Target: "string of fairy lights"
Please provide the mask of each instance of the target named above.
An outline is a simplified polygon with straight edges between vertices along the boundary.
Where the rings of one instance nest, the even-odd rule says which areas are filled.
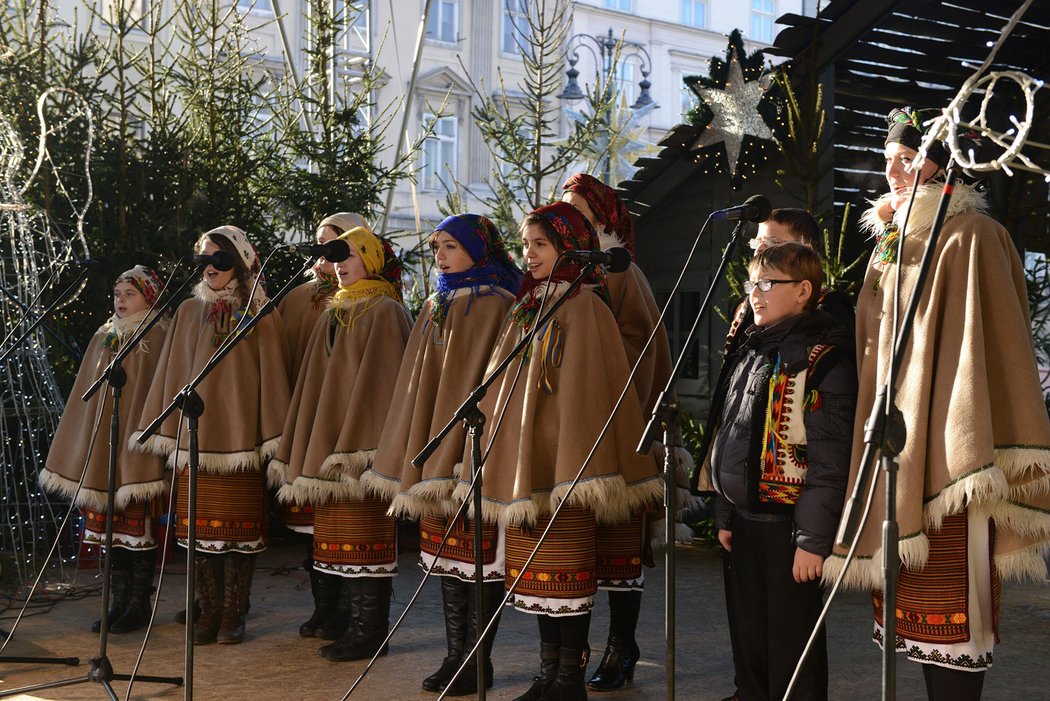
[[[765,69],[763,52],[759,49],[748,56],[740,30],[733,30],[729,37],[724,59],[712,57],[708,76],[686,76],[683,80],[699,99],[689,116],[691,123],[702,130],[699,139],[692,146],[695,161],[704,175],[728,172],[733,189],[740,189],[748,178],[756,173],[777,149],[774,133],[769,124],[780,124],[779,112],[772,90],[773,74]]]
[[[0,588],[12,592],[33,579],[42,569],[59,581],[67,578],[66,567],[77,553],[68,551],[48,562],[47,554],[56,537],[55,524],[60,523],[63,509],[52,502],[36,481],[65,404],[48,358],[48,345],[40,328],[16,349],[0,369],[0,397],[3,413],[0,432]],[[87,249],[82,221],[90,203],[90,187],[85,196],[67,182],[62,169],[54,168],[51,173],[57,192],[65,198],[77,223],[76,231],[67,237],[58,232],[41,212],[22,198],[33,176],[17,183],[24,160],[24,146],[13,124],[0,114],[0,276],[4,294],[0,296],[0,313],[5,337],[10,333],[14,341],[40,312],[43,302],[28,311],[26,307],[37,298],[48,279],[60,277],[70,259],[86,257]],[[44,102],[60,90],[49,91],[40,97],[38,104],[41,134],[36,174],[44,160],[51,161],[46,145],[47,137],[67,124],[69,119],[83,118],[87,124],[86,160],[90,158],[91,114],[84,100],[73,94],[75,106],[68,109],[64,124],[48,126],[44,117]],[[89,172],[78,176],[91,182]]]

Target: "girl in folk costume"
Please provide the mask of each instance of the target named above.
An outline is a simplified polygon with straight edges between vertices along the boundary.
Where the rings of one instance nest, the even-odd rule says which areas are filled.
[[[85,542],[105,544],[109,451],[106,428],[112,413],[112,394],[106,384],[86,403],[79,399],[141,324],[148,323],[147,312],[159,295],[164,284],[152,269],[139,265],[119,275],[113,289],[114,315],[95,332],[79,371],[39,480],[44,489],[64,495],[81,507],[85,526]],[[157,544],[153,534],[153,518],[163,513],[164,459],[130,451],[125,443],[117,452],[111,571],[110,632],[125,633],[141,629],[149,619]],[[158,321],[121,365],[127,376],[119,408],[120,437],[124,440],[145,399],[168,328],[167,320]],[[93,632],[100,630],[101,621],[95,621]]]
[[[307,274],[312,278],[291,290],[278,305],[287,335],[291,361],[289,380],[293,386],[300,371],[310,334],[318,318],[325,312],[338,284],[333,263],[320,256]],[[331,597],[320,572],[312,568],[312,540],[307,544],[308,550],[303,566],[310,576],[311,588],[315,602],[315,611],[309,620],[300,626],[300,634],[306,637],[315,637],[317,626],[327,617],[326,606]],[[368,224],[360,214],[349,212],[340,212],[327,217],[318,224],[315,238],[319,244],[328,243],[350,229]],[[313,507],[308,504],[283,503],[279,505],[281,521],[291,530],[302,533],[313,534]]]
[[[620,332],[608,305],[606,288],[601,275],[591,275],[536,335],[532,344],[488,394],[480,407],[487,418],[489,450],[483,474],[484,517],[505,527],[507,586],[522,572],[524,563],[595,443],[627,378],[630,366],[619,340]],[[541,645],[541,675],[520,699],[584,699],[590,613],[596,588],[597,525],[617,523],[656,504],[663,490],[654,458],[639,456],[633,449],[644,427],[638,396],[629,393],[546,539],[514,591],[514,606],[537,616]],[[501,362],[536,321],[539,310],[563,295],[581,268],[572,262],[554,266],[561,251],[593,249],[598,245],[594,229],[573,206],[559,201],[530,213],[521,225],[522,245],[528,270],[506,328],[489,362]],[[618,558],[627,561],[641,558],[641,539],[622,542]]]
[[[423,681],[423,689],[436,692],[445,689],[464,657],[477,641],[473,583],[474,575],[473,527],[464,519],[458,519],[439,558],[437,554],[453,508],[452,494],[461,472],[469,474],[469,455],[465,455],[465,429],[460,425],[449,434],[420,470],[410,462],[443,427],[470,392],[482,381],[486,363],[523,277],[504,247],[499,232],[488,218],[469,213],[447,217],[430,236],[430,246],[439,270],[437,289],[425,304],[413,330],[398,378],[396,394],[400,400],[392,406],[367,482],[376,493],[392,501],[391,514],[420,520],[421,565],[440,577],[448,648],[448,653],[438,670]],[[495,524],[484,524],[483,528],[485,573],[485,619],[497,613],[503,594],[504,566]],[[458,696],[476,693],[477,675],[473,667],[466,669],[446,691],[446,695]],[[492,685],[491,662],[486,664],[486,683]],[[488,659],[494,630],[483,646]]]
[[[277,459],[270,463],[271,480],[281,485],[277,496],[282,502],[314,505],[313,569],[321,573],[325,600],[319,608],[328,619],[315,622],[317,636],[336,641],[320,648],[320,654],[334,661],[369,658],[378,651],[388,631],[391,579],[397,572],[396,520],[386,514],[390,501],[370,495],[361,483],[361,474],[370,466],[393,397],[398,371],[410,329],[410,317],[401,302],[401,266],[387,244],[364,227],[355,227],[338,237],[350,243],[351,256],[335,266],[340,285],[325,314],[317,319],[306,346],[303,365],[295,386]]]
[[[279,312],[266,315],[224,358],[196,389],[205,406],[198,433],[200,469],[197,474],[196,551],[196,594],[202,610],[194,627],[194,643],[238,643],[242,641],[256,554],[266,548],[268,511],[264,465],[276,449],[289,401],[287,345]],[[257,287],[251,309],[245,309],[249,294],[260,273],[260,262],[254,247],[240,228],[226,225],[204,233],[195,245],[198,253],[209,255],[223,249],[234,257],[235,268],[224,272],[207,265],[192,297],[179,306],[159,358],[158,367],[138,423],[139,431],[155,419],[181,388],[199,372],[222,342],[266,302],[262,286]],[[188,526],[187,433],[184,426],[177,446],[179,412],[172,413],[141,449],[168,456],[168,464],[179,469],[176,512],[177,538],[185,546]]]
[[[639,617],[644,578],[641,558],[624,563],[616,554],[622,542],[644,541],[645,515],[636,512],[627,522],[598,526],[598,587],[609,592],[610,628],[604,657],[587,684],[592,690],[603,691],[618,689],[633,678],[634,668],[640,656],[635,634]],[[649,336],[656,330],[653,342],[641,360],[634,381],[646,417],[650,414],[670,375],[671,363],[668,335],[659,320],[660,311],[647,280],[633,260],[627,272],[607,274],[611,306],[621,334],[630,367],[638,360]],[[588,174],[576,173],[564,182],[562,200],[576,207],[596,230],[601,248],[624,247],[635,257],[633,221],[624,203],[613,189]],[[679,451],[682,487],[679,491],[680,506],[684,509],[692,505],[694,501],[685,487],[693,461],[687,451]],[[685,524],[678,524],[681,539],[690,541],[693,533]],[[665,532],[661,525],[653,530],[658,537]]]
[[[979,699],[985,670],[992,665],[1001,579],[1046,578],[1044,555],[1050,542],[1050,426],[1038,379],[1023,267],[1007,230],[984,214],[985,197],[967,185],[956,184],[896,383],[896,402],[908,427],[907,442],[901,455],[896,498],[902,563],[897,602],[897,648],[922,665],[929,699]],[[917,169],[912,166],[921,140],[922,118],[910,108],[891,111],[885,147],[886,177],[891,191],[874,202],[862,222],[876,236],[876,246],[858,299],[857,330],[859,385],[850,491],[863,450],[863,426],[890,363],[895,287],[900,276],[901,309],[906,308],[941,195],[938,180],[949,160],[943,144],[935,143],[918,173],[918,190],[911,208],[908,204]],[[875,590],[875,640],[883,645],[879,518],[870,519],[860,534],[859,559],[848,570],[846,583]],[[838,551],[827,561],[825,579],[834,577],[842,567],[843,553]],[[878,488],[871,514],[885,513],[884,492]],[[906,225],[906,239],[899,258],[896,242]]]

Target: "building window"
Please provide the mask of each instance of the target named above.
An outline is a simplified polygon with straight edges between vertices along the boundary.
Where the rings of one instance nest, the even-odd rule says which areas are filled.
[[[521,54],[521,44],[525,44],[530,34],[528,18],[529,6],[529,0],[504,0],[504,7],[502,23],[501,52],[508,54]]]
[[[427,28],[427,39],[447,43],[455,43],[458,39],[458,0],[438,0],[431,5]]]
[[[706,0],[681,0],[681,19],[682,23],[689,26],[703,28],[706,24]]]
[[[678,75],[678,82],[680,94],[680,118],[682,123],[686,123],[689,111],[693,108],[696,97],[693,91],[688,87],[684,81],[685,72]]]
[[[604,0],[604,5],[606,8],[628,12],[633,11],[633,0]]]
[[[751,0],[751,40],[767,43],[772,43],[774,38],[773,28],[775,11],[775,0]]]
[[[435,118],[435,114],[423,114],[423,123],[427,126],[432,126],[433,132],[424,142],[421,155],[422,159],[420,170],[420,186],[422,190],[440,190],[446,187],[450,188],[454,185],[448,180],[456,174],[457,131],[458,125],[456,116],[444,116]]]
[[[237,0],[237,8],[243,12],[272,16],[274,15],[272,0]]]

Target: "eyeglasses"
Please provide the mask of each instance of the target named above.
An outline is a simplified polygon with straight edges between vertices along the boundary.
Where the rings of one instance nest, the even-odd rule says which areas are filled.
[[[748,244],[751,249],[757,251],[760,247],[764,246],[767,248],[782,244],[787,242],[773,237],[756,237],[749,240]]]
[[[756,288],[762,292],[769,292],[775,284],[798,283],[802,280],[788,279],[762,279],[753,282],[749,280],[743,282],[742,286],[745,293],[750,295]]]

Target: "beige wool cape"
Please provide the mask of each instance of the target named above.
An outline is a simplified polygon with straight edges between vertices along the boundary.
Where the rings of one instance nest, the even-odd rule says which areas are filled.
[[[447,515],[454,507],[451,497],[460,474],[461,465],[470,458],[465,450],[466,431],[461,421],[446,437],[420,471],[410,462],[450,419],[472,390],[481,383],[489,356],[515,297],[501,287],[484,286],[472,297],[468,287],[455,290],[445,318],[439,326],[429,318],[433,300],[426,303],[412,331],[398,377],[395,397],[372,466],[364,480],[377,495],[392,500],[391,514],[410,517]]]
[[[87,403],[80,398],[113,359],[117,351],[104,347],[103,341],[114,336],[122,346],[148,314],[144,311],[121,319],[113,317],[100,327],[91,339],[55,434],[39,482],[46,489],[69,498],[78,506],[101,511],[106,508],[108,484],[109,429],[112,412],[112,393],[108,384],[103,384]],[[117,452],[115,507],[119,511],[133,501],[144,501],[163,493],[166,489],[163,458],[131,450],[127,442],[128,434],[139,416],[156,369],[169,324],[167,319],[158,322],[121,364],[127,375],[127,382],[122,391],[119,409],[120,446]],[[76,489],[83,474],[83,485]]]
[[[642,356],[634,381],[645,412],[651,412],[670,375],[671,369],[671,360],[668,334],[660,320],[660,311],[648,282],[639,267],[633,261],[629,268],[621,273],[609,273],[606,277],[612,310],[621,334],[630,368]],[[641,356],[646,341],[655,328],[657,332],[646,354]]]
[[[484,446],[490,445],[483,471],[484,519],[505,525],[533,525],[539,515],[550,513],[561,502],[604,425],[615,402],[626,383],[629,368],[617,324],[607,304],[586,286],[559,309],[553,320],[538,333],[526,357],[514,360],[480,405],[486,418]],[[568,502],[590,509],[600,523],[616,523],[655,505],[663,492],[654,457],[638,455],[634,450],[644,427],[640,403],[635,394],[629,392]],[[490,359],[490,370],[507,356],[522,336],[522,329],[510,320]],[[456,498],[467,498],[468,482],[461,480]],[[550,304],[569,284],[561,282],[546,303]]]
[[[307,343],[317,318],[326,310],[329,302],[337,287],[328,285],[317,276],[288,292],[278,305],[279,310],[287,337],[290,361],[290,385],[295,383],[304,358]]]
[[[897,494],[901,562],[909,569],[922,569],[929,551],[926,531],[939,528],[942,519],[969,508],[995,519],[995,564],[1002,578],[1046,578],[1043,554],[1050,543],[1050,426],[1036,367],[1024,273],[1019,256],[1005,228],[983,214],[983,197],[968,186],[957,186],[938,244],[928,284],[924,289],[897,383],[897,402],[907,426],[907,443],[901,455]],[[857,332],[859,387],[849,494],[852,490],[863,448],[863,426],[888,369],[893,321],[893,291],[897,275],[901,274],[902,311],[907,305],[939,200],[940,184],[922,186],[910,215],[901,266],[870,263],[863,287],[858,293]],[[881,588],[881,523],[884,512],[884,490],[880,479],[869,520],[861,533],[858,561],[850,566],[845,583],[868,589]],[[837,550],[828,561],[824,578],[829,581],[840,572],[845,551]],[[877,214],[879,200],[863,219],[871,231],[883,230]],[[895,214],[897,226],[904,226],[905,208]]]
[[[328,312],[318,317],[308,341],[303,365],[296,383],[281,442],[275,459],[270,462],[268,477],[272,485],[279,486],[278,499],[284,503],[321,504],[332,498],[362,499],[369,496],[360,480],[375,453],[395,391],[398,372],[412,322],[403,305],[386,296],[381,296],[343,301],[332,300],[330,308],[343,307],[354,320],[348,328],[334,321]]]
[[[276,449],[289,403],[288,354],[283,325],[279,312],[275,311],[263,318],[247,337],[242,339],[196,389],[206,406],[199,425],[200,468],[215,474],[262,469]],[[239,304],[231,288],[218,292],[211,291],[202,281],[195,289],[194,296],[182,303],[176,312],[158,361],[158,366],[131,440],[156,418],[172,399],[205,365],[216,349],[214,342],[217,323],[208,319],[213,306],[223,301],[233,303],[235,312]],[[167,456],[169,466],[188,464],[188,435],[184,425],[177,453],[175,443],[180,413],[176,409],[142,447],[135,443],[133,448]],[[224,313],[218,324],[220,332],[230,332],[237,322]]]

